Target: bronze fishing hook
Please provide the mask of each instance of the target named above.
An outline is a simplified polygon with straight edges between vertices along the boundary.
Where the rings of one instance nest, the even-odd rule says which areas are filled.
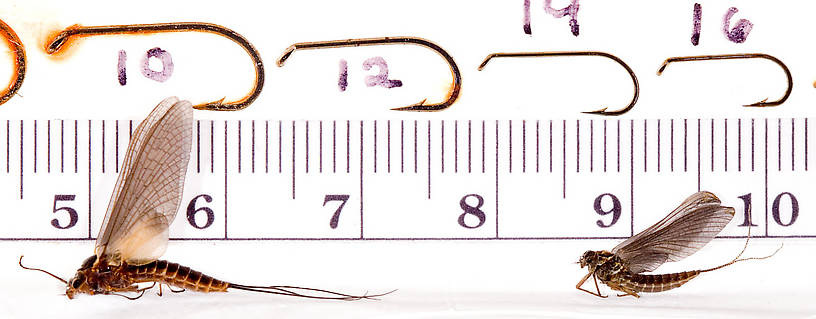
[[[45,49],[48,54],[57,53],[73,37],[118,34],[147,34],[163,32],[206,32],[223,36],[240,45],[251,58],[255,67],[255,74],[256,78],[252,89],[249,94],[236,101],[224,102],[225,97],[215,101],[192,106],[196,109],[222,111],[234,111],[244,109],[256,100],[263,87],[264,79],[264,70],[262,61],[259,53],[247,39],[238,33],[228,28],[215,24],[199,22],[178,22],[176,23],[140,24],[122,25],[96,26],[85,26],[75,25],[67,28],[59,33],[47,43]]]
[[[623,61],[619,58],[609,53],[596,51],[566,51],[564,52],[527,52],[505,53],[495,53],[489,54],[479,66],[478,69],[479,71],[483,70],[490,60],[497,57],[544,57],[567,56],[596,56],[605,57],[613,60],[625,68],[632,80],[634,88],[634,93],[631,102],[625,107],[619,110],[607,111],[607,107],[601,107],[599,110],[582,112],[588,114],[594,114],[610,116],[624,114],[634,107],[639,97],[639,83],[635,74],[631,68]]]
[[[453,85],[449,92],[446,100],[440,103],[430,104],[425,104],[425,99],[415,104],[408,106],[393,108],[391,110],[408,111],[438,111],[443,110],[449,107],[455,102],[459,95],[461,88],[461,77],[459,69],[453,58],[443,49],[438,45],[426,39],[415,37],[380,37],[378,38],[365,38],[296,43],[288,47],[277,61],[278,66],[282,67],[285,61],[297,50],[350,47],[368,46],[390,44],[413,44],[425,47],[434,50],[445,59],[450,68],[453,79]]]
[[[26,71],[26,58],[24,48],[20,39],[10,26],[9,26],[0,19],[0,34],[6,41],[13,56],[14,71],[13,72],[9,83],[5,90],[2,91],[2,95],[0,95],[0,105],[2,105],[14,96],[20,88],[23,82]]]
[[[740,59],[744,59],[761,58],[771,60],[780,66],[786,74],[787,80],[787,89],[783,97],[775,101],[767,102],[767,98],[752,104],[742,105],[746,107],[764,107],[777,106],[785,102],[791,94],[793,86],[792,76],[789,69],[782,61],[771,55],[759,53],[741,53],[739,54],[709,55],[676,57],[672,57],[665,60],[657,72],[657,76],[661,75],[669,63],[678,62],[700,61],[713,60]]]

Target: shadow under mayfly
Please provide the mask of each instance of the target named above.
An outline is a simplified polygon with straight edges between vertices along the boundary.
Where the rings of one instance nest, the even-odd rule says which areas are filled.
[[[710,242],[731,220],[735,213],[734,208],[722,206],[720,200],[712,193],[705,191],[694,193],[662,220],[634,236],[619,244],[610,251],[586,251],[579,260],[580,267],[588,267],[588,273],[576,284],[576,288],[596,296],[604,298],[598,287],[598,280],[615,290],[625,292],[621,296],[630,296],[639,297],[638,292],[660,292],[679,287],[702,273],[720,269],[740,261],[770,258],[776,253],[763,257],[740,258],[747,247],[747,240],[743,249],[732,261],[713,268],[666,274],[641,274],[654,270],[665,262],[678,261],[692,254]],[[596,292],[589,291],[581,287],[591,276],[595,282]]]
[[[193,115],[192,103],[172,97],[161,102],[136,129],[129,145],[96,243],[95,254],[85,260],[72,279],[67,281],[44,270],[23,266],[20,256],[20,268],[42,271],[66,283],[66,295],[71,299],[79,293],[116,295],[136,300],[158,283],[161,290],[161,284],[204,292],[224,292],[230,289],[235,289],[307,298],[345,300],[372,299],[389,293],[357,296],[319,289],[290,286],[259,286],[241,285],[219,280],[179,264],[157,259],[163,254],[168,242],[168,227],[175,217],[180,201],[191,150]],[[137,284],[151,282],[153,286],[140,288]],[[127,296],[120,293],[139,293],[134,296]]]

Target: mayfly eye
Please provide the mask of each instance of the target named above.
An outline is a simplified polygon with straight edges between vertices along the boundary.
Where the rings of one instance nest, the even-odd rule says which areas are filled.
[[[79,280],[75,279],[76,280],[72,280],[70,284],[73,289],[78,289],[80,285],[81,284]]]

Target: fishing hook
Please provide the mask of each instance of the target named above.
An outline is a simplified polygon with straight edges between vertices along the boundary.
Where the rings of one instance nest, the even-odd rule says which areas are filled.
[[[479,66],[477,70],[482,71],[491,59],[498,57],[544,57],[567,56],[599,56],[611,59],[623,66],[630,76],[633,82],[634,90],[634,94],[630,103],[625,107],[618,110],[608,111],[606,106],[594,111],[587,111],[582,113],[590,114],[607,115],[605,116],[621,115],[633,108],[639,97],[639,83],[635,74],[631,68],[623,61],[619,58],[611,54],[597,51],[567,51],[565,52],[527,52],[505,53],[490,53]]]
[[[13,72],[9,84],[2,92],[0,96],[0,106],[13,97],[20,88],[23,82],[26,71],[26,58],[24,48],[20,39],[10,26],[1,20],[0,21],[0,34],[6,41],[13,56],[14,71]]]
[[[786,74],[787,80],[787,89],[785,92],[783,97],[775,101],[768,102],[766,98],[753,104],[743,105],[745,107],[764,107],[777,106],[785,102],[791,94],[793,86],[792,76],[787,66],[782,61],[771,55],[759,53],[743,53],[739,54],[709,55],[694,56],[674,57],[666,59],[658,70],[657,75],[662,75],[665,69],[670,63],[677,62],[699,61],[714,60],[743,59],[761,58],[771,60],[780,66]]]
[[[453,58],[443,49],[438,45],[426,39],[415,37],[380,37],[376,38],[365,38],[296,43],[288,47],[277,61],[278,66],[282,67],[285,61],[297,50],[366,46],[390,44],[413,44],[425,47],[434,50],[445,59],[450,68],[453,79],[453,85],[449,92],[446,100],[440,103],[432,104],[425,104],[426,99],[412,105],[402,107],[392,108],[392,110],[405,111],[438,111],[443,110],[449,107],[455,102],[459,95],[461,88],[461,77],[459,69]]]
[[[251,58],[255,67],[255,81],[252,89],[249,94],[236,101],[224,102],[225,97],[215,101],[192,106],[196,109],[220,111],[235,111],[244,109],[256,100],[262,90],[265,76],[262,60],[259,53],[247,39],[238,33],[228,28],[216,24],[197,22],[179,22],[175,23],[140,24],[122,25],[96,26],[87,26],[73,25],[60,32],[45,45],[45,53],[52,54],[59,52],[63,45],[70,41],[72,37],[118,34],[147,34],[165,32],[206,32],[221,35],[240,45]]]

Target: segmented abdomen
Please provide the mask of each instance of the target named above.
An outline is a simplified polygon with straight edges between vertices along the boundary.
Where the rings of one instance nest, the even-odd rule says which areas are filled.
[[[181,265],[163,260],[157,260],[144,265],[134,266],[128,265],[125,271],[130,278],[135,282],[156,282],[163,283],[177,287],[188,289],[201,292],[225,292],[230,284],[216,279],[202,273]]]
[[[638,292],[661,292],[679,287],[700,274],[700,272],[696,270],[676,273],[656,275],[640,274],[626,274],[621,282],[622,286]]]

